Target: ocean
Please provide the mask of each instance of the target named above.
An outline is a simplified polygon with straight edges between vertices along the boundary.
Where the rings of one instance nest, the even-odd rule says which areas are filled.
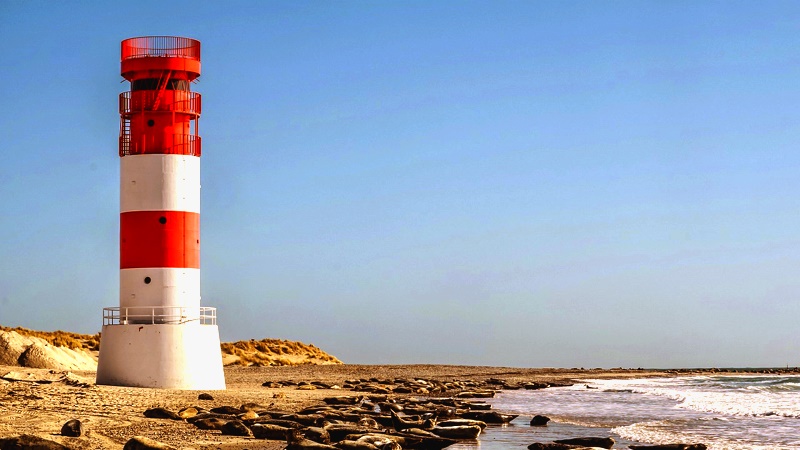
[[[589,436],[614,438],[617,442],[614,448],[626,448],[630,444],[703,443],[713,450],[766,449],[800,449],[800,376],[710,376],[617,380],[585,380],[574,386],[531,391],[523,390],[503,391],[488,401],[498,412],[520,414],[518,418],[504,426],[488,426],[477,442],[457,444],[448,448],[456,450],[478,449],[485,450],[524,448],[534,442],[547,442],[557,439]],[[530,427],[530,418],[538,413],[552,418],[547,427]]]

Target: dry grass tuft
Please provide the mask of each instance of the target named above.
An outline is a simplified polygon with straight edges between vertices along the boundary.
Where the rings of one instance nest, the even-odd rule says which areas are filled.
[[[221,343],[222,353],[236,357],[232,364],[247,366],[287,366],[313,364],[343,364],[340,360],[315,346],[293,341],[274,339],[264,339],[259,341],[253,340],[230,343]]]

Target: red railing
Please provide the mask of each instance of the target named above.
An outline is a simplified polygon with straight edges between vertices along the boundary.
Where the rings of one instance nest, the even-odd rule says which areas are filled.
[[[200,42],[194,39],[182,37],[168,36],[147,36],[145,37],[136,37],[123,40],[121,44],[121,60],[146,57],[169,57],[186,58],[200,60]]]
[[[132,140],[129,128],[122,127],[119,139],[119,157],[137,154],[175,154],[193,156],[201,156],[201,137],[196,135],[184,134],[174,134],[171,145],[162,145],[161,148],[148,148],[145,141],[140,142]]]
[[[201,95],[196,92],[177,90],[166,90],[162,91],[148,90],[142,91],[122,92],[119,97],[119,111],[121,115],[127,115],[134,112],[149,111],[172,111],[189,114],[197,115],[201,115]],[[160,95],[160,101],[156,101]]]

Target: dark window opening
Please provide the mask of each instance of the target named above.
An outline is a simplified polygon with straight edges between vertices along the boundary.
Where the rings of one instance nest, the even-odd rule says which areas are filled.
[[[144,278],[144,282],[145,284],[149,284],[151,283],[151,279],[149,276]]]
[[[167,220],[166,217],[162,216],[159,219],[159,223],[164,224],[166,224]]]
[[[147,121],[147,126],[150,127],[154,126],[155,122],[155,121],[151,119]]]

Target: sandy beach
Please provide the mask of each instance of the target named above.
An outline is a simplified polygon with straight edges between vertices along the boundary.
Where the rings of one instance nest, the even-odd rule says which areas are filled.
[[[268,388],[261,385],[266,382],[295,381],[319,382],[341,386],[349,379],[372,379],[419,378],[442,381],[484,381],[491,378],[513,383],[560,382],[589,378],[633,378],[676,375],[676,371],[530,369],[486,367],[424,365],[369,366],[361,365],[335,365],[317,366],[306,365],[279,367],[225,367],[227,387],[226,391],[209,391],[214,400],[198,400],[199,391],[186,391],[100,386],[94,384],[94,371],[68,372],[0,365],[0,438],[28,434],[56,441],[76,449],[119,449],[133,436],[145,436],[178,448],[244,449],[249,448],[274,449],[285,448],[285,442],[222,435],[219,431],[201,430],[184,421],[146,418],[143,413],[147,408],[160,407],[175,411],[194,405],[208,409],[221,406],[239,406],[246,403],[255,403],[273,410],[297,411],[305,407],[320,403],[324,397],[353,394],[347,389],[326,389],[300,390],[295,387]],[[85,426],[85,434],[77,439],[60,436],[61,426],[70,419],[79,419]]]

